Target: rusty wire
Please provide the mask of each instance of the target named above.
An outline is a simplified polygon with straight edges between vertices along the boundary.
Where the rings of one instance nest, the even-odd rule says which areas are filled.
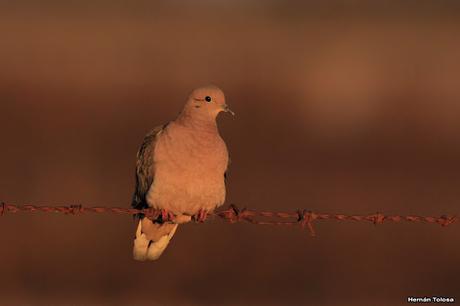
[[[311,236],[315,236],[315,231],[313,225],[314,221],[321,220],[352,221],[367,221],[376,224],[382,224],[385,222],[422,222],[436,224],[443,226],[447,226],[459,221],[459,216],[443,215],[439,217],[408,215],[404,216],[398,215],[385,215],[378,212],[373,214],[363,215],[353,215],[339,214],[319,213],[307,210],[300,210],[288,212],[262,211],[243,208],[243,210],[232,204],[229,208],[212,212],[206,212],[204,216],[192,215],[192,220],[196,222],[203,222],[208,216],[216,216],[230,223],[243,222],[260,225],[281,225],[292,226],[296,225],[309,230]],[[135,215],[141,213],[146,217],[153,220],[172,221],[176,216],[164,210],[158,210],[151,208],[139,210],[131,208],[111,207],[87,207],[80,205],[60,206],[16,205],[0,202],[0,217],[7,213],[30,212],[60,213],[76,215],[86,213],[105,213],[126,214]],[[291,219],[287,221],[282,221],[282,219]]]

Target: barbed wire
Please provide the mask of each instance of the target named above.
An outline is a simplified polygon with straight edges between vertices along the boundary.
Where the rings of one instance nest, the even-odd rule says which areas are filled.
[[[386,215],[379,212],[366,215],[358,215],[319,213],[304,209],[288,212],[255,210],[244,208],[241,209],[232,203],[229,208],[210,212],[202,211],[196,215],[190,217],[193,222],[203,223],[210,216],[220,217],[230,223],[245,222],[258,225],[268,225],[299,226],[302,228],[307,228],[312,236],[316,235],[312,222],[319,220],[352,221],[365,221],[374,223],[375,225],[387,222],[421,222],[434,224],[438,224],[444,227],[459,221],[458,215],[441,215],[441,217],[409,215]],[[175,220],[176,216],[169,211],[150,208],[144,209],[140,209],[116,207],[88,207],[81,205],[57,206],[21,205],[17,205],[0,202],[0,217],[7,213],[30,212],[59,213],[77,215],[87,213],[103,213],[126,214],[133,215],[142,214],[146,217],[152,220],[159,220],[163,222]],[[279,219],[292,219],[289,221],[282,221]]]

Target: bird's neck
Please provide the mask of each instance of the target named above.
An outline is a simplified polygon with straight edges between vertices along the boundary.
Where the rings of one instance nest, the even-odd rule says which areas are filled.
[[[217,123],[216,122],[216,118],[208,115],[208,114],[204,115],[192,114],[188,111],[184,110],[185,111],[181,112],[176,120],[177,123],[187,128],[195,130],[201,132],[214,133],[218,133]]]

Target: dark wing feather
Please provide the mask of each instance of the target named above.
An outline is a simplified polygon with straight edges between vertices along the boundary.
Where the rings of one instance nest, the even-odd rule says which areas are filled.
[[[157,136],[168,124],[155,128],[146,135],[141,146],[138,151],[137,156],[135,179],[135,189],[132,200],[132,208],[138,209],[149,208],[146,200],[146,196],[153,182],[154,178],[153,155],[154,150],[156,142]]]
[[[228,169],[231,163],[231,160],[229,156],[228,160],[227,167],[224,173],[224,183],[227,183],[227,178],[229,169],[228,171]]]

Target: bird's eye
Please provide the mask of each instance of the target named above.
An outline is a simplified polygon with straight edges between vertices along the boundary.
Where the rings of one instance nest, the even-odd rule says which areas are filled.
[[[205,99],[205,101],[210,102],[212,101],[210,100],[212,100],[210,96],[206,96]]]

